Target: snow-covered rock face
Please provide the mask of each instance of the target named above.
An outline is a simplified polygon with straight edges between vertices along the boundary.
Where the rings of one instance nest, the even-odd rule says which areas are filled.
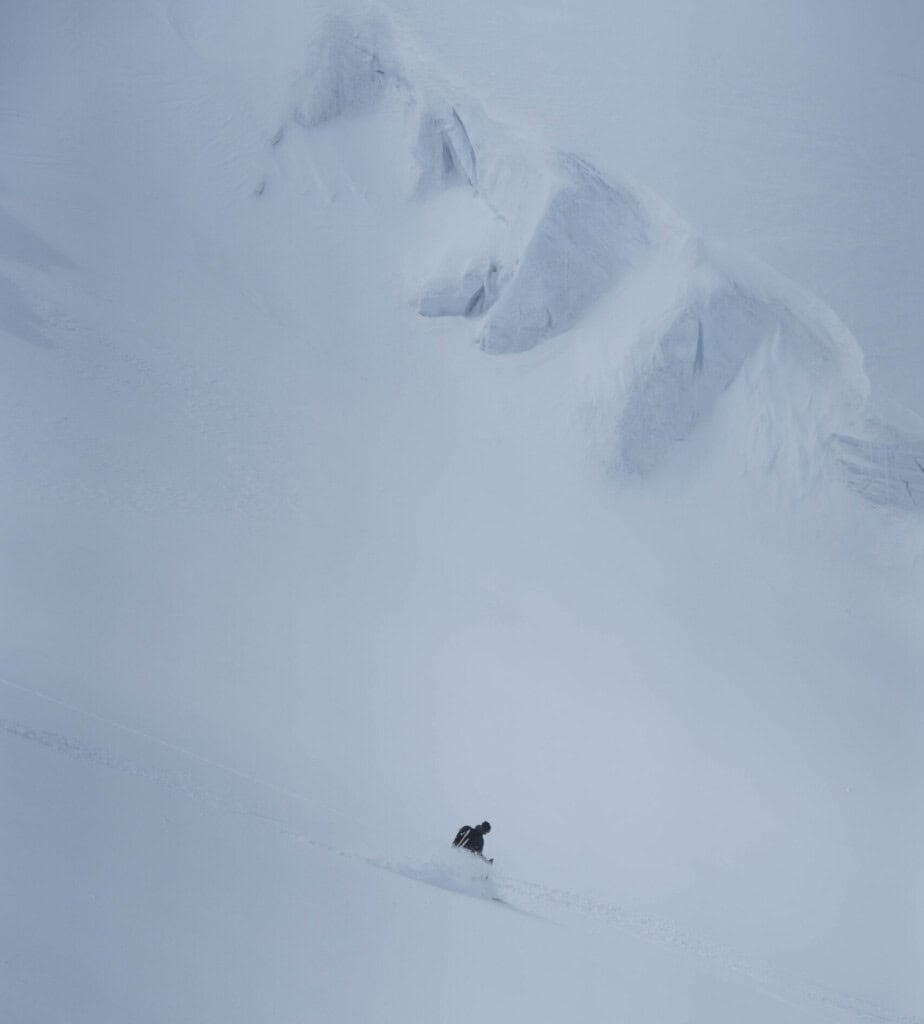
[[[447,111],[429,112],[421,116],[415,155],[420,166],[419,193],[423,196],[456,185],[477,189],[477,158],[466,128],[457,110],[453,106]]]
[[[377,107],[389,85],[394,83],[399,71],[390,30],[386,22],[379,20],[356,23],[342,16],[329,19],[325,32],[317,42],[301,87],[294,115],[295,121],[308,129],[340,117],[371,112]]]
[[[329,23],[301,83],[293,122],[309,130],[339,117],[371,113],[391,97],[405,110],[406,136],[397,143],[409,150],[417,170],[413,196],[425,204],[451,189],[467,189],[497,222],[499,243],[492,252],[474,251],[449,275],[444,267],[435,267],[431,283],[417,290],[418,308],[423,316],[486,316],[479,339],[484,350],[497,353],[524,351],[578,323],[585,310],[645,259],[654,232],[642,201],[628,189],[612,185],[587,163],[524,141],[490,120],[474,103],[458,101],[421,71],[414,77],[398,58],[390,30],[380,22],[354,24],[339,17]]]
[[[823,324],[824,316],[813,317],[810,307],[801,318],[793,307],[807,298],[793,295],[787,300],[739,277],[722,277],[707,257],[690,272],[690,292],[653,330],[641,331],[631,353],[621,393],[605,395],[614,407],[612,466],[643,475],[659,464],[673,445],[687,438],[732,386],[748,391],[748,401],[741,410],[742,457],[751,468],[771,469],[787,447],[804,451],[804,459],[817,464],[828,437],[837,429],[855,423],[867,396],[868,386],[855,343],[839,323]],[[750,428],[758,409],[762,425],[755,433]],[[812,474],[799,471],[799,484],[807,484]]]
[[[595,315],[594,328],[606,338],[601,358],[599,337],[591,342],[590,380],[580,388],[606,464],[619,471],[642,476],[657,468],[674,446],[691,435],[728,392],[744,394],[733,452],[751,470],[789,474],[789,484],[801,491],[837,465],[851,487],[879,501],[898,494],[901,503],[917,504],[915,442],[886,442],[898,450],[886,453],[881,434],[864,424],[868,384],[857,343],[831,311],[766,268],[721,266],[680,220],[656,199],[627,184],[610,182],[585,161],[525,139],[489,118],[476,104],[443,85],[417,61],[404,56],[385,21],[334,18],[320,39],[300,85],[292,123],[311,133],[334,119],[371,114],[386,108],[404,133],[393,142],[407,168],[407,202],[415,204],[422,227],[415,242],[409,288],[416,310],[425,317],[461,317],[479,321],[478,340],[484,352],[499,354],[521,353],[580,324],[605,296],[610,325]],[[903,466],[900,485],[882,478]],[[579,348],[589,340],[580,331],[572,345]],[[641,290],[646,298],[636,307],[634,295]],[[285,140],[286,124],[274,142]]]
[[[585,311],[644,260],[652,231],[640,200],[628,190],[611,186],[589,165],[571,156],[558,159],[561,178],[521,256],[518,270],[481,333],[481,346],[489,352],[514,352],[530,349],[545,338],[562,333],[576,324]]]
[[[667,325],[639,339],[633,358],[633,371],[627,380],[622,406],[615,425],[615,441],[612,460],[615,465],[631,472],[644,473],[656,466],[671,445],[687,437],[696,424],[735,377],[745,359],[763,339],[772,335],[774,324],[768,309],[731,285],[719,288],[683,307]]]
[[[443,279],[435,278],[420,297],[419,308],[421,315],[430,317],[453,316],[478,317],[495,304],[499,290],[499,266],[492,260],[486,263],[467,268],[456,275]]]
[[[831,451],[849,487],[874,504],[910,509],[924,509],[924,425],[919,422],[904,430],[892,423],[871,415],[864,424],[865,428],[861,436],[834,434],[831,440]]]

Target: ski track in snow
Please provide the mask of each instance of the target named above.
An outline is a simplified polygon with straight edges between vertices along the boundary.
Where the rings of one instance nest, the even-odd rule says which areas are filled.
[[[493,880],[491,896],[444,884],[418,866],[401,864],[356,853],[304,834],[293,821],[262,809],[258,802],[223,792],[193,777],[195,763],[265,791],[305,804],[320,806],[315,800],[203,756],[144,731],[84,709],[33,688],[0,677],[0,685],[154,745],[192,763],[188,768],[148,768],[99,746],[79,741],[58,731],[21,723],[0,713],[0,732],[6,737],[23,740],[93,767],[110,770],[218,807],[233,814],[253,818],[277,827],[282,836],[326,853],[460,895],[496,903],[499,907],[548,923],[566,924],[546,915],[555,910],[620,929],[646,941],[692,956],[719,970],[752,983],[762,993],[786,1005],[803,1010],[813,1009],[827,1019],[849,1018],[869,1024],[924,1024],[924,1017],[903,1015],[853,996],[800,981],[767,964],[752,960],[682,929],[671,921],[642,915],[615,904],[567,889],[501,876]]]
[[[763,993],[787,1005],[804,1009],[813,1006],[822,1011],[838,1015],[846,1013],[857,1020],[887,1022],[894,1024],[921,1024],[922,1017],[899,1015],[888,1009],[849,995],[802,982],[783,973],[769,964],[745,958],[728,949],[682,929],[670,921],[638,914],[622,907],[575,892],[533,883],[507,879],[498,886],[502,892],[519,900],[547,906],[560,907],[621,928],[656,944],[681,951],[706,961],[722,970],[752,982]]]

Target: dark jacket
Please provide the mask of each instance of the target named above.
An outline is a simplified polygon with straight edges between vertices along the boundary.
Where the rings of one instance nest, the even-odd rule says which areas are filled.
[[[474,853],[481,855],[484,847],[484,834],[482,825],[477,825],[473,827],[464,826],[459,830],[453,842],[453,846],[467,849]]]

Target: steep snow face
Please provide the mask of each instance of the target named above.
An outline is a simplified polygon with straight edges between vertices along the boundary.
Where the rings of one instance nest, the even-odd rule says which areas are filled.
[[[835,435],[831,441],[835,457],[850,487],[875,504],[914,510],[924,508],[924,423],[916,423],[910,432],[905,432],[890,422],[874,418],[867,419],[863,436]]]
[[[778,483],[801,493],[840,466],[848,483],[867,496],[886,501],[899,491],[875,479],[885,464],[881,446],[866,426],[863,411],[869,390],[859,348],[846,328],[826,306],[762,266],[744,267],[715,256],[670,209],[633,185],[609,182],[587,162],[524,139],[492,120],[475,104],[439,83],[420,60],[406,60],[385,22],[335,19],[328,24],[301,84],[291,127],[312,130],[333,119],[388,111],[408,202],[417,207],[418,230],[409,243],[407,287],[416,310],[425,317],[462,317],[477,321],[480,346],[492,355],[524,352],[579,325],[592,312],[594,329],[571,339],[584,369],[579,398],[584,417],[593,424],[601,457],[612,469],[633,475],[648,475],[709,416],[720,398],[736,381],[749,396],[741,431],[745,439],[734,455],[748,470],[774,474]],[[905,469],[916,465],[905,445],[897,458]],[[903,488],[899,502],[916,504],[916,491]]]
[[[599,439],[613,468],[642,475],[657,467],[675,444],[687,438],[730,388],[748,393],[735,434],[739,435],[737,464],[764,474],[770,471],[802,492],[828,471],[827,444],[834,432],[857,427],[869,391],[859,349],[847,331],[824,306],[762,268],[725,270],[701,243],[690,243],[675,258],[681,264],[668,273],[662,265],[652,270],[647,307],[635,313],[635,329],[625,327],[634,337],[614,379],[595,365],[588,374],[591,404],[597,407],[593,417],[606,423],[606,433]],[[634,306],[631,296],[625,296],[624,304]]]
[[[331,16],[327,22],[324,33],[315,42],[307,73],[300,87],[294,114],[296,122],[308,129],[340,117],[368,113],[376,108],[389,88],[400,80],[400,71],[388,22],[382,19],[354,22],[343,16]]]
[[[301,85],[293,122],[309,130],[334,118],[371,112],[390,99],[405,109],[405,137],[397,141],[413,158],[417,175],[413,193],[424,202],[458,187],[469,191],[497,222],[496,240],[490,251],[472,252],[452,266],[434,266],[430,283],[417,290],[418,309],[424,316],[486,316],[480,335],[482,348],[497,353],[525,351],[575,325],[590,306],[645,260],[655,230],[643,202],[629,187],[611,185],[591,166],[573,156],[551,152],[537,143],[525,142],[487,117],[474,103],[454,96],[420,66],[414,72],[396,56],[392,33],[378,21],[352,23],[337,17],[329,23]]]
[[[481,345],[486,351],[499,353],[523,351],[574,326],[589,307],[644,261],[652,229],[640,200],[627,189],[610,186],[592,167],[574,157],[560,156],[555,163],[562,182],[553,193],[519,260],[517,271],[481,332]]]

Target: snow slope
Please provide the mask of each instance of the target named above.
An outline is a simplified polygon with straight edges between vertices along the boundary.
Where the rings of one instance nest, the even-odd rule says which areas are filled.
[[[20,716],[37,715],[60,731],[22,729],[4,719],[4,774],[16,782],[8,810],[19,827],[29,829],[33,844],[15,847],[8,867],[23,875],[41,874],[46,881],[40,896],[15,890],[4,897],[20,925],[9,962],[3,1002],[9,1019],[131,1020],[466,1020],[475,1002],[485,1019],[506,1019],[515,1014],[592,1019],[617,1011],[648,1021],[705,1013],[760,1020],[881,1019],[885,1011],[740,958],[675,926],[586,895],[521,881],[499,872],[491,882],[505,902],[480,898],[478,883],[457,884],[465,870],[444,853],[430,863],[394,863],[358,856],[316,838],[307,806],[298,797],[178,750],[5,685],[5,705]],[[95,841],[68,843],[68,872],[62,875],[58,847],[62,834],[95,837]],[[266,884],[267,864],[286,885]],[[48,931],[41,926],[51,918],[68,925]]]
[[[921,1019],[921,519],[854,499],[825,452],[869,413],[854,341],[816,300],[700,241],[638,185],[607,183],[443,84],[389,19],[337,22],[333,50],[323,13],[280,2],[268,12],[215,4],[100,4],[79,15],[49,0],[4,15],[3,307],[0,708],[4,822],[0,986],[14,1020],[414,1020],[531,1017],[756,1020]],[[731,386],[688,392],[661,365],[709,368],[734,281],[746,284],[781,331],[727,355],[738,368]],[[548,280],[560,239],[580,230],[573,260],[586,258],[595,226],[569,220],[584,202],[608,204],[615,192],[645,214],[629,256],[603,232],[592,269]],[[498,902],[474,896],[444,847],[461,823],[489,817]],[[530,326],[530,348],[509,327],[538,290],[559,312]],[[624,475],[629,450],[648,476]],[[882,422],[915,437],[891,411]]]

